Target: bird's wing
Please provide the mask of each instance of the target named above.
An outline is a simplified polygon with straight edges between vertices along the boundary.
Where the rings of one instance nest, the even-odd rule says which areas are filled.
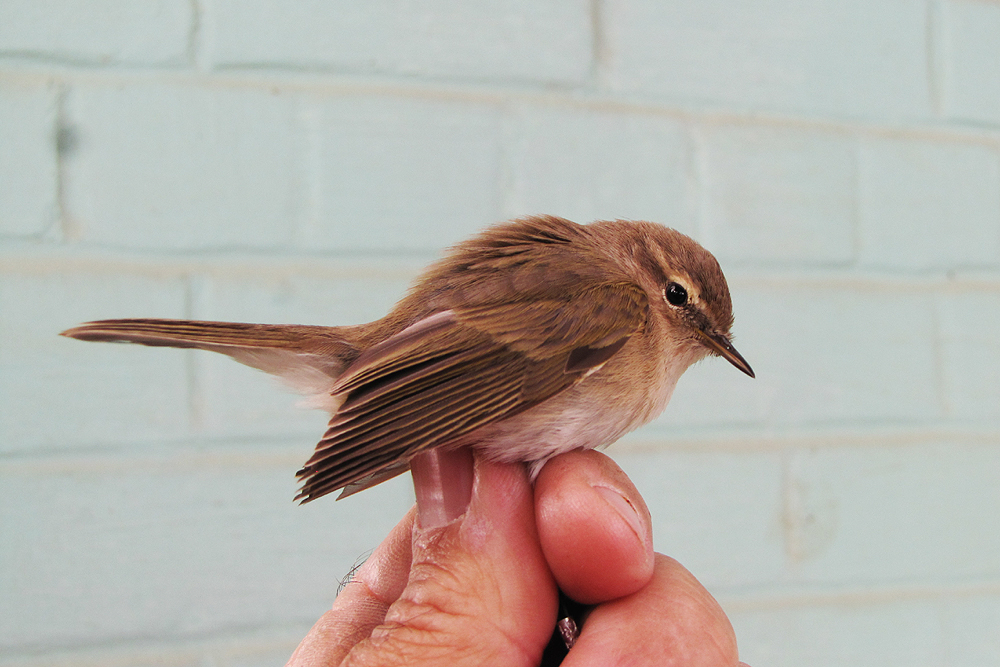
[[[278,376],[293,388],[309,395],[328,394],[334,382],[349,361],[356,357],[358,353],[346,336],[348,329],[305,325],[272,325],[162,319],[119,319],[90,322],[64,331],[62,335],[86,341],[139,343],[143,345],[201,349],[225,354],[242,363]]]
[[[543,298],[531,289],[521,292],[522,297],[494,303],[473,301],[431,314],[360,354],[334,385],[334,394],[343,401],[313,455],[298,474],[304,484],[298,498],[306,502],[346,486],[345,496],[403,471],[414,454],[453,441],[483,426],[525,410],[570,387],[612,357],[645,324],[647,305],[645,293],[634,284],[619,282],[578,286],[573,298]]]

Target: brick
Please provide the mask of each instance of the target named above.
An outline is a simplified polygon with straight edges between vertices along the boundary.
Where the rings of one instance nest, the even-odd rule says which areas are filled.
[[[123,87],[79,86],[69,95],[68,112],[78,139],[78,148],[66,163],[66,204],[76,238],[87,243],[119,247],[180,249],[281,247],[290,244],[304,202],[295,101],[279,91],[231,88],[210,89],[192,86],[165,86],[139,83]]]
[[[590,5],[586,0],[562,0],[536,4],[527,0],[457,3],[445,0],[417,3],[401,3],[384,0],[357,5],[314,0],[291,4],[268,0],[250,5],[233,0],[215,0],[207,7],[205,32],[212,62],[219,66],[260,64],[421,76],[579,83],[589,75],[592,59],[592,35]]]
[[[160,0],[138,3],[127,0],[6,0],[0,7],[0,53],[103,64],[122,63],[148,65],[181,63],[185,61],[193,18],[193,5],[186,0]]]
[[[994,579],[1000,575],[1000,535],[982,528],[984,517],[1000,516],[1000,468],[995,464],[1000,450],[997,445],[944,442],[903,446],[866,446],[797,452],[790,466],[789,485],[795,498],[786,521],[789,541],[804,540],[807,547],[795,564],[794,579],[807,584],[863,586],[889,583],[916,586],[932,582],[958,582],[977,578]]]
[[[365,493],[362,512],[356,501],[326,502],[299,507],[291,501],[298,458],[279,447],[236,447],[210,450],[177,449],[151,456],[100,456],[0,463],[0,527],[19,538],[0,543],[0,652],[87,643],[91,645],[140,638],[180,639],[249,628],[312,624],[332,603],[340,580],[362,554],[375,546],[413,503],[409,478],[401,477]]]
[[[48,85],[33,85],[17,86],[4,83],[0,88],[0,161],[0,236],[36,236],[42,234],[55,222],[58,212],[57,192],[56,131],[56,90]]]
[[[680,429],[714,429],[724,426],[771,428],[779,425],[885,423],[927,423],[943,414],[939,401],[931,303],[925,295],[867,286],[816,283],[812,286],[780,285],[758,285],[750,278],[731,282],[735,312],[734,343],[758,374],[752,381],[721,359],[710,357],[686,372],[664,414],[649,427],[651,433],[667,434]]]
[[[360,269],[357,277],[321,278],[293,274],[282,277],[256,277],[238,275],[215,278],[202,284],[194,315],[202,319],[272,323],[294,323],[328,325],[349,325],[381,318],[405,292],[408,281],[397,273],[389,272],[381,276]],[[309,449],[325,430],[329,416],[326,412],[304,409],[299,396],[289,391],[273,378],[258,371],[244,367],[225,356],[205,352],[196,355],[194,362],[197,376],[199,427],[203,432],[229,435],[300,434],[304,445]]]
[[[920,600],[867,601],[839,604],[799,606],[735,612],[730,614],[739,645],[740,659],[751,665],[768,665],[772,667],[839,667],[843,665],[860,665],[942,667],[954,664],[976,664],[946,662],[942,633],[936,605]]]
[[[862,144],[859,161],[860,262],[867,266],[910,270],[994,267],[1000,264],[1000,155],[994,150],[985,147],[900,140],[872,140]]]
[[[949,648],[950,665],[987,665],[1000,664],[1000,635],[995,631],[1000,625],[1000,598],[994,593],[990,595],[961,596],[944,603],[944,626]]]
[[[1000,295],[992,291],[972,291],[964,293],[945,293],[938,301],[941,332],[944,384],[950,416],[959,420],[996,422],[1000,415],[1000,345],[995,334],[1000,328]]]
[[[845,264],[853,258],[855,160],[853,142],[841,135],[786,128],[717,126],[704,129],[706,219],[714,251],[720,260],[753,265],[781,264]]]
[[[679,560],[714,593],[741,587],[768,585],[782,578],[785,562],[780,530],[782,475],[780,454],[771,452],[755,453],[616,450],[613,446],[608,452],[631,478],[647,503],[653,518],[654,549]]]
[[[219,268],[196,282],[195,315],[200,318],[233,321],[249,321],[310,324],[334,326],[360,324],[380,318],[403,296],[411,283],[428,262],[422,259],[382,258],[363,258],[319,265],[278,264],[274,270],[258,269],[251,264],[246,270],[227,271]]]
[[[647,0],[614,0],[604,8],[605,40],[609,57],[606,67],[608,84],[618,92],[691,104],[791,111],[857,117],[922,117],[930,114],[930,98],[926,64],[927,11],[923,2],[895,0],[874,5],[863,0],[799,3],[793,7],[777,0],[735,5],[725,0],[698,2]]]
[[[501,218],[500,187],[501,166],[500,113],[492,107],[426,100],[361,97],[342,97],[323,104],[319,109],[318,208],[316,222],[302,235],[310,248],[335,250],[438,251]]]
[[[184,316],[184,284],[181,280],[148,278],[132,275],[115,276],[68,273],[23,274],[0,274],[0,423],[0,451],[7,452],[77,447],[126,442],[148,442],[182,434],[187,428],[187,380],[184,361],[137,346],[88,344],[57,336],[60,331],[81,322],[109,317]]]
[[[957,119],[1000,124],[1000,41],[996,38],[1000,31],[1000,7],[995,2],[952,0],[944,3],[944,49],[945,54],[944,77],[945,108],[947,115]]]
[[[521,109],[512,131],[514,135],[510,149],[512,177],[506,207],[510,216],[539,213],[555,214],[582,223],[603,219],[630,218],[656,221],[691,234],[695,233],[695,204],[690,183],[690,149],[684,126],[673,119],[637,114],[584,110],[525,107]]]

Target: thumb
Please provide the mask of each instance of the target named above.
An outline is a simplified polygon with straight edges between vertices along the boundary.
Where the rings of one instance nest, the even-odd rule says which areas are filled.
[[[451,667],[466,665],[538,665],[551,633],[556,613],[556,588],[540,547],[535,527],[532,489],[521,464],[498,464],[475,458],[468,449],[448,452],[435,451],[413,459],[412,468],[418,504],[417,520],[413,532],[411,568],[405,588],[386,612],[384,623],[353,648],[344,664],[379,665],[439,665],[446,659]]]

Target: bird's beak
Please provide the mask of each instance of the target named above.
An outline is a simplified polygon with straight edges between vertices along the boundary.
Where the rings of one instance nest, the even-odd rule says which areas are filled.
[[[754,379],[755,375],[749,364],[735,348],[734,348],[726,337],[720,334],[709,333],[698,328],[698,333],[702,336],[704,343],[712,350],[720,356],[726,359],[737,368]]]

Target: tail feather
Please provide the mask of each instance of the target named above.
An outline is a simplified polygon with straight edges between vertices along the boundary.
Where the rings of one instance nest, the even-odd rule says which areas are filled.
[[[292,349],[321,347],[344,339],[336,334],[343,329],[317,326],[295,325],[275,325],[167,319],[114,319],[88,322],[64,331],[61,335],[87,341],[112,342],[131,342],[156,346],[185,347],[198,347],[205,344],[220,346],[245,346]]]
[[[225,354],[242,363],[280,377],[298,391],[324,399],[347,364],[358,356],[355,328],[296,325],[276,325],[159,319],[120,319],[89,322],[64,331],[61,335],[85,341],[138,343],[143,345],[201,349]]]

